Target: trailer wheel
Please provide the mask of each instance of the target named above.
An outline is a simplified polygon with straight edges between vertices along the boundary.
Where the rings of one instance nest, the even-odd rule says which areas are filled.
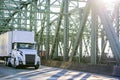
[[[5,63],[5,65],[11,67],[11,65],[10,61],[7,60]]]
[[[10,59],[8,58],[6,58],[5,61],[5,65],[11,67]]]

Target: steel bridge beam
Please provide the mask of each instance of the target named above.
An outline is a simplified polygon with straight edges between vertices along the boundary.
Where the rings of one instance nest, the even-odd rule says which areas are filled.
[[[68,7],[69,3],[68,0],[64,0],[64,61],[67,61],[68,59],[68,53],[69,55],[68,51],[69,37],[68,38],[69,34],[68,36],[69,32],[69,20],[68,15],[69,17],[68,11]]]
[[[78,31],[74,44],[73,49],[71,55],[69,59],[69,63],[70,62],[73,60],[73,56],[74,56],[76,52],[80,41],[79,41],[82,35],[84,27],[85,27],[85,24],[87,20],[90,9],[90,0],[87,2],[87,3],[83,13],[82,20],[80,25]]]
[[[93,3],[93,7],[95,7],[97,12],[98,12],[98,14],[100,17],[102,23],[104,27],[103,27],[105,31],[108,41],[109,40],[111,48],[115,57],[118,64],[120,64],[120,43],[117,35],[114,28],[113,27],[112,20],[109,16],[105,7],[106,6],[101,6],[100,3],[102,3],[98,1],[98,2],[94,0],[92,1]]]
[[[25,6],[31,3],[30,2],[27,3],[21,3],[21,6],[18,7],[16,7],[16,11],[13,12],[12,14],[10,14],[10,17],[4,20],[5,23],[3,24],[3,26],[7,26],[7,25],[10,21],[13,16],[20,11],[19,10],[21,10]],[[18,10],[18,9],[20,9]]]
[[[97,46],[98,42],[97,44],[98,40],[98,36],[97,38],[98,34],[97,35],[98,31],[97,33],[98,27],[98,17],[94,8],[93,6],[92,9],[91,13],[92,12],[91,14],[91,19],[92,17],[91,21],[92,19],[91,23],[92,21],[91,26],[91,64],[96,64],[97,62],[97,56],[98,50],[97,52],[98,44]]]
[[[57,44],[59,32],[61,23],[62,21],[63,15],[61,13],[57,19],[58,20],[57,23],[55,34],[55,36],[53,40],[54,40],[52,46],[50,56],[51,54],[51,59],[52,59],[55,52],[56,42]],[[63,13],[64,7],[64,1],[61,6],[61,8],[60,12]]]
[[[50,45],[49,46],[50,38],[50,0],[47,0],[46,3],[47,4],[46,9],[47,21],[46,34],[46,55],[47,53],[46,59],[49,59],[49,55]]]

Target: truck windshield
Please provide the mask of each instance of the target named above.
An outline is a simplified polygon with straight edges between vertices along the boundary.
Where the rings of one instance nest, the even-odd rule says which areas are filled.
[[[35,44],[27,43],[18,43],[17,46],[18,49],[35,49]]]

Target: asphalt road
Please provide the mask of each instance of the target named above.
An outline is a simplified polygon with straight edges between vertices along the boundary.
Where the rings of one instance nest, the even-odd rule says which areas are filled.
[[[62,69],[50,67],[45,66],[41,66],[39,69],[29,68],[24,68],[16,69],[12,67],[8,67],[1,63],[0,64],[0,80],[119,80],[119,79],[108,76],[99,75],[95,74],[88,73],[75,71]]]

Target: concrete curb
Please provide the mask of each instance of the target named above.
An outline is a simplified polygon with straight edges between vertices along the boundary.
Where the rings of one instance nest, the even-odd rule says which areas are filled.
[[[120,66],[114,66],[113,73],[112,72],[113,76],[120,77]]]

